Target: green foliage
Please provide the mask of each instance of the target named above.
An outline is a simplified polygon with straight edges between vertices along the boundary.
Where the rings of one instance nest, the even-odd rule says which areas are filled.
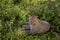
[[[59,37],[60,33],[58,36],[58,34],[60,31],[60,1],[58,0],[50,0],[52,1],[48,0],[44,1],[38,0],[0,0],[0,40],[59,40]],[[52,27],[50,31],[42,34],[30,35],[28,35],[25,31],[21,29],[21,25],[22,25],[27,22],[28,18],[27,15],[36,15],[37,16],[42,20],[48,21],[51,25]],[[57,32],[58,32],[58,33],[57,34]]]

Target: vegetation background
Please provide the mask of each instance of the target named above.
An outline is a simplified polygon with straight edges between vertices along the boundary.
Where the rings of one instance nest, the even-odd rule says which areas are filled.
[[[0,0],[0,40],[60,40],[60,0]],[[27,15],[30,15],[28,14],[32,15],[36,15],[37,16],[42,20],[48,21],[52,26],[51,30],[48,32],[41,34],[32,35],[28,35],[26,32],[21,30],[21,25],[22,25],[28,21],[28,19]]]

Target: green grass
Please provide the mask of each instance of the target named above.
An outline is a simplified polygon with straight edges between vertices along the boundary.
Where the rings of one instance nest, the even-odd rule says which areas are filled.
[[[37,1],[33,0],[29,2],[29,0],[18,0],[20,1],[16,0],[0,0],[0,39],[3,40],[59,40],[60,38],[60,33],[59,35],[60,31],[60,1],[59,0],[51,1],[47,0],[49,1],[43,1],[45,2],[41,1],[35,0]],[[29,35],[28,36],[28,32],[27,34],[24,30],[23,31],[20,27],[28,21],[28,19],[27,15],[34,15],[38,16],[40,20],[44,20],[49,22],[50,23],[52,28],[51,29],[51,30],[47,32],[42,34],[38,34],[32,35],[33,34]]]

